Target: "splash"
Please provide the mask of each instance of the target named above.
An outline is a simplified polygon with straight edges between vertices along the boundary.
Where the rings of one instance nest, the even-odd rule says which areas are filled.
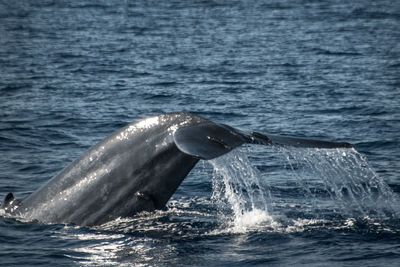
[[[258,170],[252,166],[246,156],[238,150],[235,150],[226,155],[209,161],[214,168],[213,189],[212,199],[217,203],[221,210],[220,213],[227,223],[233,232],[244,232],[262,223],[268,222],[272,222],[272,217],[268,214],[271,209],[270,202],[270,195],[269,191],[262,187],[259,180],[261,176]],[[231,209],[233,213],[233,219],[224,215],[226,209]]]
[[[222,157],[209,161],[214,169],[212,200],[216,202],[219,209],[220,218],[228,225],[229,232],[245,232],[259,227],[280,231],[290,232],[303,229],[309,225],[318,226],[331,224],[338,219],[343,222],[348,222],[349,218],[369,219],[398,218],[399,214],[400,201],[390,188],[376,173],[369,165],[365,157],[353,149],[310,149],[288,148],[271,148],[280,169],[278,179],[274,177],[262,177],[262,173],[251,164],[245,153],[240,150],[236,150]],[[270,188],[274,188],[272,195]]]
[[[306,149],[278,148],[287,161],[287,164],[293,172],[299,186],[305,193],[305,197],[311,200],[314,210],[320,209],[316,206],[325,200],[325,203],[342,216],[360,218],[365,217],[380,218],[389,217],[393,218],[399,216],[399,200],[387,184],[376,173],[370,166],[365,157],[353,149]]]

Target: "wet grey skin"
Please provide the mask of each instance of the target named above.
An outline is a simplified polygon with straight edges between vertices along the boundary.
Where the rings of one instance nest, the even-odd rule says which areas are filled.
[[[255,132],[245,133],[226,125],[212,122],[197,115],[186,113],[170,113],[143,119],[139,121],[128,125],[96,144],[57,175],[36,191],[26,198],[21,200],[15,199],[11,192],[4,199],[1,207],[6,213],[29,220],[36,220],[43,223],[59,223],[74,224],[82,226],[93,226],[102,224],[120,217],[132,217],[138,212],[155,210],[164,208],[166,204],[184,179],[200,159],[208,160],[220,156],[245,143],[267,145],[321,148],[351,148],[350,143],[340,142],[331,142],[276,135],[262,134]]]

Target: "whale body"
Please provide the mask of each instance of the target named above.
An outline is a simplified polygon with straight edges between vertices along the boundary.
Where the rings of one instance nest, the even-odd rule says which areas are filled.
[[[130,217],[141,211],[151,211],[164,208],[166,204],[184,179],[200,159],[208,160],[220,156],[245,143],[267,145],[325,148],[353,147],[350,143],[340,142],[330,142],[277,135],[265,134],[254,132],[246,133],[223,124],[215,123],[200,116],[188,113],[170,113],[143,119],[139,121],[128,125],[96,144],[57,175],[40,188],[24,199],[18,201],[11,192],[4,198],[1,208],[9,214],[45,223],[70,223],[83,226],[92,226],[102,224],[120,217]]]

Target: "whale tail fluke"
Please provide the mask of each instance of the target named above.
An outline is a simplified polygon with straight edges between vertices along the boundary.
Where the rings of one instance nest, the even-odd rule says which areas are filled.
[[[287,146],[309,148],[320,148],[324,149],[343,148],[353,148],[352,144],[345,142],[335,142],[318,140],[312,139],[295,137],[289,136],[270,134],[263,134],[256,132],[251,132],[250,136],[251,140],[250,142],[254,144],[272,145],[281,146]]]
[[[248,134],[226,125],[208,122],[193,126],[182,127],[175,131],[174,136],[174,141],[178,148],[183,152],[194,157],[207,160],[215,158],[227,153],[233,149],[245,143],[266,145],[287,146],[309,148],[321,148],[325,149],[340,148],[354,148],[351,144],[344,142],[334,142],[310,139],[287,136],[271,134],[263,134],[256,132],[252,132]]]
[[[203,123],[198,125],[179,128],[174,134],[174,142],[181,151],[189,155],[202,159],[212,159],[222,155],[247,142],[246,136],[235,129],[228,126],[209,122],[211,123]]]

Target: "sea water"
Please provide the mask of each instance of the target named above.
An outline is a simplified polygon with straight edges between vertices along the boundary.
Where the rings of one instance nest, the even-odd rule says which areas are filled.
[[[261,0],[115,1],[20,0],[0,2],[0,200],[10,191],[18,198],[24,198],[48,181],[95,143],[127,124],[149,116],[178,111],[192,112],[219,123],[224,123],[244,131],[253,131],[352,143],[356,150],[328,150],[277,148],[258,146],[245,147],[210,162],[200,162],[182,183],[163,211],[139,214],[132,218],[122,218],[94,228],[42,223],[0,216],[0,265],[7,266],[251,266],[398,266],[400,258],[400,224],[398,206],[400,187],[400,75],[399,1],[355,1]]]

